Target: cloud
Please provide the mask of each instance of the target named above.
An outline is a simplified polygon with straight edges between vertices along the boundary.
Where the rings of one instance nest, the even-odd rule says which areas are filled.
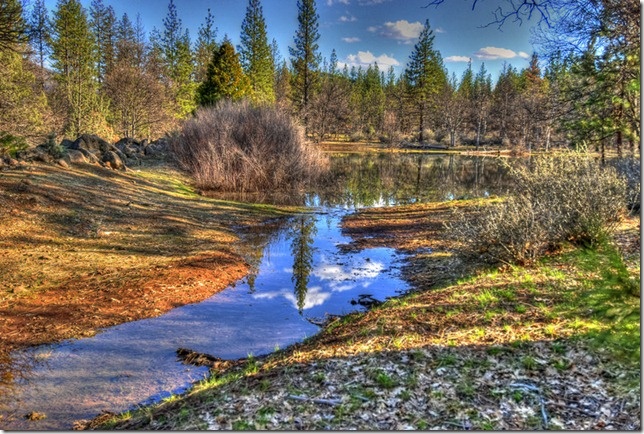
[[[518,54],[518,56],[522,58],[527,59],[531,57],[528,53],[521,51]]]
[[[450,56],[446,58],[445,57],[445,62],[470,62],[471,60],[471,58],[467,56]]]
[[[341,68],[346,64],[349,67],[354,66],[358,67],[361,66],[366,67],[374,63],[378,63],[379,67],[383,67],[387,68],[391,66],[398,66],[401,64],[396,59],[385,54],[378,56],[373,55],[370,51],[358,51],[358,54],[351,54],[346,57],[344,62],[340,63]]]
[[[361,39],[357,37],[345,37],[341,40],[347,43],[356,43],[361,41]]]
[[[362,6],[368,6],[380,4],[390,1],[391,0],[358,0],[358,4]]]
[[[382,26],[372,26],[367,29],[387,38],[398,40],[404,43],[409,43],[418,38],[424,26],[419,22],[415,22],[411,23],[406,20],[399,20],[395,22],[387,22]]]
[[[509,59],[520,57],[524,57],[524,52],[517,53],[512,50],[504,48],[494,47],[489,46],[480,49],[473,54],[477,59],[486,60]]]
[[[434,29],[434,32],[438,34],[441,34],[446,33],[446,29],[445,31],[442,27],[437,27],[439,28]]]
[[[350,15],[344,15],[339,18],[339,21],[342,22],[353,22],[357,21],[357,18],[355,16],[348,14]]]
[[[313,287],[309,287],[307,291],[302,309],[306,310],[323,304],[331,297],[331,293],[322,291],[322,287],[317,286]],[[282,297],[289,301],[295,309],[298,309],[298,301],[292,289],[285,289],[287,288],[278,291],[264,292],[253,294],[253,299],[267,299],[271,300],[278,297]]]
[[[349,5],[351,1],[347,0],[326,0],[327,7],[328,6],[333,6],[334,4],[338,4]]]

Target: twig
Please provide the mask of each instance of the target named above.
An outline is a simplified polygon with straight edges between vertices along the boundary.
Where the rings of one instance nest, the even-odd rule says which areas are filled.
[[[290,399],[300,401],[311,402],[315,404],[319,404],[335,406],[343,404],[340,399],[319,399],[311,398],[304,396],[292,395],[288,395],[286,399]]]

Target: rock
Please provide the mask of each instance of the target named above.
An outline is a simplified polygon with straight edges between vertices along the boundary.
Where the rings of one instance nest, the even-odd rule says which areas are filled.
[[[60,144],[61,147],[67,149],[71,149],[74,142],[68,139],[63,139]]]
[[[94,164],[100,164],[100,161],[96,155],[89,151],[85,149],[79,149],[78,151],[82,153],[82,155],[86,158],[89,163]]]
[[[103,139],[95,135],[83,134],[77,138],[70,147],[70,149],[79,150],[84,149],[96,154],[103,154],[109,151],[112,151],[113,146],[109,143]]]
[[[67,162],[63,159],[58,159],[56,163],[61,167],[67,169],[69,168],[69,166]]]
[[[88,163],[88,161],[86,157],[81,151],[77,150],[72,150],[70,149],[67,153],[67,158],[70,163],[75,164]]]
[[[125,165],[122,160],[117,153],[112,151],[104,152],[102,161],[107,164],[105,165],[115,170],[124,170],[126,169]]]
[[[14,168],[19,166],[19,161],[13,158],[9,157],[9,158],[7,162],[8,166]]]

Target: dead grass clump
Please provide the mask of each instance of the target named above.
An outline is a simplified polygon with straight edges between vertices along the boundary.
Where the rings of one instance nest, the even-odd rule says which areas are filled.
[[[588,156],[573,154],[562,157],[538,157],[529,164],[510,169],[516,188],[507,200],[500,204],[487,207],[469,215],[461,214],[451,226],[455,238],[474,247],[475,251],[482,252],[495,261],[523,264],[530,263],[548,251],[566,242],[584,245],[592,245],[604,239],[612,231],[623,215],[626,193],[626,183],[616,172],[614,168],[604,166]]]
[[[319,177],[328,168],[328,162],[322,153],[305,140],[303,130],[293,122],[289,115],[267,106],[254,107],[247,103],[222,102],[216,106],[200,109],[195,116],[184,124],[182,131],[171,140],[171,148],[184,169],[191,173],[200,189],[240,192],[276,190],[285,190],[302,187]]]

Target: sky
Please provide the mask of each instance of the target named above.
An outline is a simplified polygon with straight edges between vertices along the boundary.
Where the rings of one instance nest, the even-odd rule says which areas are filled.
[[[492,12],[506,1],[500,0],[479,1],[472,11],[472,0],[446,0],[443,5],[426,7],[428,0],[315,0],[319,14],[320,54],[328,59],[335,48],[340,63],[365,67],[375,61],[383,71],[393,65],[397,74],[403,72],[426,18],[434,32],[434,47],[440,51],[449,74],[455,73],[460,78],[470,59],[475,73],[483,63],[495,80],[506,61],[519,69],[526,67],[534,49],[530,42],[532,21],[524,21],[521,25],[510,20],[500,29],[494,24],[487,26],[494,18]],[[218,32],[218,41],[226,34],[236,46],[239,42],[239,35],[247,4],[247,0],[174,0],[184,27],[190,30],[192,41],[196,39],[198,30],[210,7]],[[297,0],[262,0],[269,41],[276,39],[283,59],[289,57],[288,47],[293,45],[293,39],[297,26]],[[148,34],[155,27],[162,29],[162,21],[167,13],[169,0],[104,0],[105,4],[113,7],[119,17],[125,12],[133,19],[139,12]],[[56,0],[46,0],[47,7],[51,10],[55,8]],[[88,9],[91,0],[80,0]]]

